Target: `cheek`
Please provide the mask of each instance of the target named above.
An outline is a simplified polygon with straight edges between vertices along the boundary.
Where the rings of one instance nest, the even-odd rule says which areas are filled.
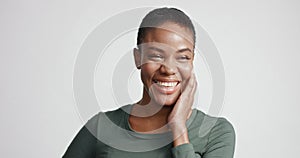
[[[141,76],[144,81],[148,79],[152,79],[152,77],[159,68],[160,66],[158,64],[146,63],[145,65],[144,63],[141,67]]]
[[[187,65],[183,65],[179,66],[179,70],[183,81],[189,79],[192,74],[193,69],[193,65],[191,64],[185,64]]]

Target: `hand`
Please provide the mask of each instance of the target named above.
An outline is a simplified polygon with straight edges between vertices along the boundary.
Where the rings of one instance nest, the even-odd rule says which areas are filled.
[[[194,97],[197,85],[197,84],[194,73],[193,73],[187,82],[183,91],[182,92],[173,108],[172,112],[169,114],[168,118],[168,122],[169,126],[172,131],[174,140],[180,140],[177,144],[189,143],[187,133],[186,122],[192,111],[191,107],[192,107],[194,101]],[[176,146],[176,142],[174,141],[174,146]]]

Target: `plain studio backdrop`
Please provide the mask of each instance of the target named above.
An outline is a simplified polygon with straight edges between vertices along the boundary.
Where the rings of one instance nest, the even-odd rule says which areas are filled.
[[[146,1],[130,0],[119,2],[113,0],[107,1],[36,1],[31,0],[23,1],[15,1],[1,0],[0,5],[0,101],[1,108],[0,113],[0,157],[44,157],[48,158],[61,157],[69,144],[86,120],[81,117],[73,96],[73,74],[75,61],[82,44],[88,35],[102,22],[114,15],[123,11],[145,6],[150,7],[172,6],[180,8],[201,25],[207,32],[219,51],[224,66],[226,81],[226,91],[224,104],[218,116],[224,116],[234,125],[237,137],[235,154],[236,158],[270,157],[274,158],[289,157],[295,157],[299,156],[300,128],[300,95],[300,52],[300,2],[295,0],[263,0],[259,1],[247,0],[226,0],[188,1],[170,0],[160,1],[156,0]],[[208,70],[198,55],[198,62],[203,65],[199,79],[199,83],[202,87],[199,92],[200,109],[206,111],[210,99],[211,89]],[[131,32],[119,38],[107,48],[107,52],[127,52],[135,45],[135,32]],[[105,86],[101,87],[102,72],[95,72],[95,91],[98,96],[111,94],[111,89]],[[107,100],[101,109],[105,110],[117,108],[114,102],[110,103],[108,95]],[[128,80],[129,85],[140,83],[137,72],[132,73],[133,77]],[[139,92],[129,88],[133,100],[139,97]],[[117,60],[117,56],[112,55],[113,61]],[[111,70],[106,69],[108,75]]]

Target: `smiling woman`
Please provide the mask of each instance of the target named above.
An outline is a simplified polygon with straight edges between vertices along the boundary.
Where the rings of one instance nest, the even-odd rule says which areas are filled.
[[[100,158],[113,157],[126,157],[130,158],[139,157],[149,158],[157,157],[192,158],[196,157],[211,158],[216,157],[229,158],[233,157],[235,142],[235,134],[232,125],[224,118],[211,117],[196,109],[192,109],[197,84],[193,70],[194,53],[195,43],[195,30],[191,21],[187,15],[178,9],[172,8],[158,8],[148,13],[144,18],[139,28],[137,42],[137,47],[133,50],[136,67],[140,70],[141,78],[144,86],[142,98],[136,103],[130,104],[116,110],[107,112],[100,112],[87,122],[86,126],[81,129],[68,148],[63,157],[68,158],[89,158],[96,157]],[[127,147],[120,148],[110,145],[114,142],[125,143]]]

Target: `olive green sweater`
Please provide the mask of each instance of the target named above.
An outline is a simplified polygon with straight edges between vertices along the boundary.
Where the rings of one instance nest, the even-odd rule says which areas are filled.
[[[233,127],[226,119],[222,118],[211,117],[194,108],[192,114],[186,123],[187,126],[190,143],[173,147],[172,136],[171,132],[155,134],[146,134],[134,132],[131,128],[128,121],[131,105],[128,105],[116,110],[103,113],[102,111],[96,115],[87,122],[85,126],[81,129],[72,142],[63,156],[65,158],[232,158],[233,156],[235,144],[235,133]]]

